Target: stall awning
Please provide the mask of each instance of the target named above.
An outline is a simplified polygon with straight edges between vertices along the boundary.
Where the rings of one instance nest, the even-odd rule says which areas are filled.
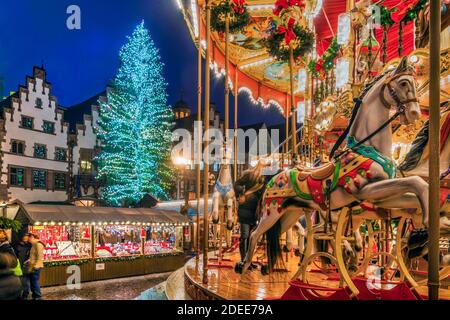
[[[38,205],[22,204],[17,213],[15,219],[25,224],[46,223],[103,223],[119,223],[123,224],[140,223],[181,224],[190,222],[189,218],[175,211],[167,210],[159,210],[144,208],[123,208],[101,207],[84,207],[57,205]]]

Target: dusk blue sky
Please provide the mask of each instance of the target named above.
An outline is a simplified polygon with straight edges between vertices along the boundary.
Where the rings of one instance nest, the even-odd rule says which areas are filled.
[[[48,80],[53,86],[53,92],[61,106],[68,107],[83,101],[104,90],[106,85],[116,74],[118,67],[118,53],[126,38],[143,19],[160,53],[165,66],[164,72],[168,85],[169,104],[174,104],[180,97],[180,93],[184,91],[184,98],[195,112],[197,104],[197,52],[175,0],[0,0],[0,75],[5,81],[5,94],[11,91],[16,91],[19,84],[24,84],[26,75],[31,75],[33,66],[44,64]],[[283,118],[276,108],[264,109],[251,103],[246,95],[242,94],[239,99],[239,124],[244,125],[264,121],[271,124],[283,122]],[[67,17],[66,8],[73,3],[81,8],[81,30],[69,30],[66,26]],[[212,102],[216,102],[223,117],[223,82],[212,78]],[[230,110],[234,108],[232,102]]]

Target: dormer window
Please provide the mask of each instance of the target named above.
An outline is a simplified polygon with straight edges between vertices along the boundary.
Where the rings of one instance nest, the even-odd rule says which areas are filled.
[[[24,128],[29,129],[33,129],[33,118],[31,117],[26,116],[22,115],[21,118],[21,127]]]
[[[43,109],[42,108],[43,103],[41,98],[36,98],[35,103],[35,108]]]
[[[54,134],[55,130],[55,124],[52,122],[47,121],[43,121],[43,130],[45,133]]]

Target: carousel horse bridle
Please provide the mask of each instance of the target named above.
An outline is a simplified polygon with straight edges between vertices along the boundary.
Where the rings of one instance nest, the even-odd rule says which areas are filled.
[[[395,80],[403,76],[414,76],[413,72],[407,71],[409,72],[403,72],[389,77],[385,80],[381,90],[383,94],[379,97],[385,107],[389,109],[391,108],[391,104],[385,99],[384,94],[386,87],[390,96],[394,101],[396,105],[397,112],[404,113],[406,108],[406,104],[413,102],[419,103],[419,101],[416,97],[402,101],[395,90],[392,86],[391,83]]]
[[[413,102],[418,102],[417,97],[412,98],[402,101],[395,90],[390,83],[402,76],[412,76],[415,74],[411,71],[406,71],[408,72],[403,72],[393,75],[388,76],[384,82],[381,91],[380,99],[382,103],[386,108],[390,109],[393,105],[387,101],[384,96],[385,89],[387,88],[389,93],[390,97],[394,100],[396,108],[396,113],[392,116],[378,128],[373,132],[353,146],[346,149],[340,153],[334,155],[335,147],[334,147],[329,157],[336,160],[351,151],[353,151],[380,132],[401,115],[405,113],[406,109],[406,104]],[[342,140],[338,140],[339,145],[336,146],[338,147],[345,138],[344,134],[340,136],[343,137]],[[360,97],[357,102],[357,105],[359,102],[358,109],[362,102],[362,98]],[[357,108],[354,113],[351,118],[356,118]],[[349,130],[347,130],[346,130],[347,135]],[[351,124],[350,124],[348,128],[349,129]]]

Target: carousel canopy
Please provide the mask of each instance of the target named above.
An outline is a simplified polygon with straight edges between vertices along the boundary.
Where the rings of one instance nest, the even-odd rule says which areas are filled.
[[[290,110],[289,81],[289,68],[286,62],[279,61],[269,55],[264,43],[273,17],[276,0],[245,0],[247,9],[251,17],[249,25],[242,30],[230,36],[230,61],[229,82],[234,86],[238,86],[238,91],[247,93],[252,101],[266,107],[271,104],[277,106],[283,114]],[[339,15],[349,11],[353,1],[345,0],[305,0],[306,7],[305,12],[312,24],[311,29],[315,31],[316,45],[314,55],[320,57],[330,45],[337,32]],[[203,10],[204,0],[177,0],[189,29],[193,40],[198,44],[198,36],[201,40],[202,47],[206,47],[205,30],[205,19]],[[399,56],[399,39],[402,44],[401,54],[406,55],[414,50],[414,21],[402,25],[401,33],[399,31],[399,23],[395,24],[387,30],[387,62]],[[214,70],[217,77],[223,77],[225,64],[225,42],[223,33],[212,32],[211,41],[211,66]],[[405,1],[393,0],[383,0],[382,5],[391,10],[395,8],[396,18],[400,18],[405,9],[415,5],[420,0],[409,0]],[[375,30],[375,38],[381,45],[384,31],[380,28]],[[295,104],[304,100],[302,94],[295,92]],[[213,1],[213,5],[220,3],[223,0]],[[398,35],[402,34],[400,40]]]

